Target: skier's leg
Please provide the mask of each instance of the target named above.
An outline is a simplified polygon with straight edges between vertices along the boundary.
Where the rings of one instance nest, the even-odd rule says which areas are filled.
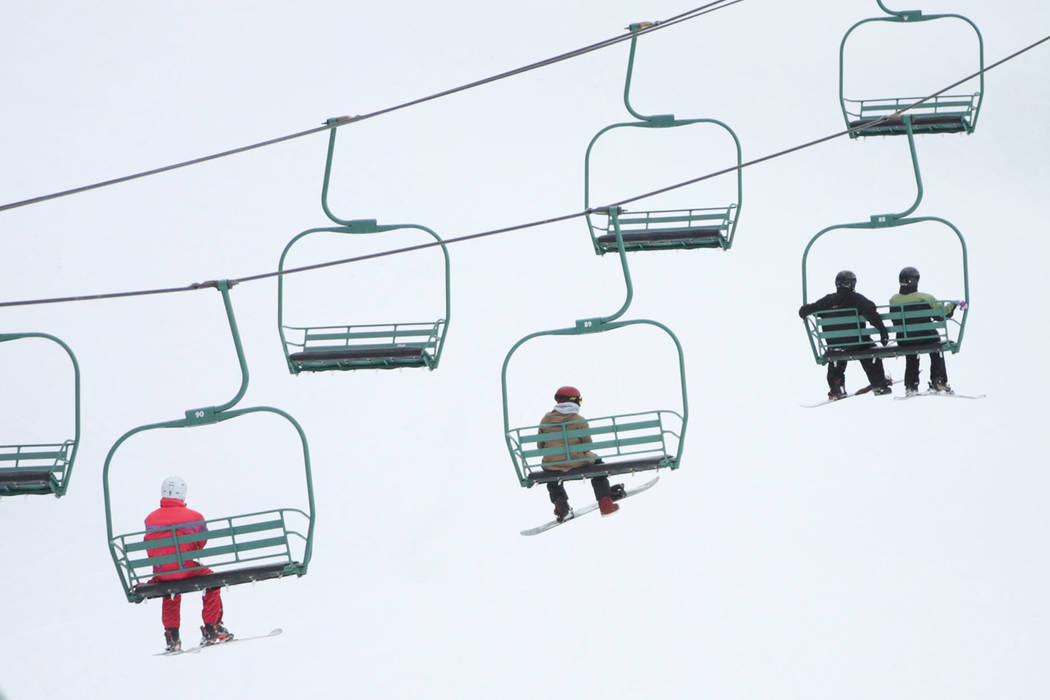
[[[882,360],[881,358],[868,358],[859,360],[863,369],[871,385],[875,388],[882,388],[888,384]]]
[[[547,486],[551,502],[554,504],[554,513],[558,521],[560,522],[572,516],[572,510],[569,505],[567,493],[561,482],[548,482]]]
[[[222,602],[219,587],[206,590],[203,595],[203,600],[202,619],[205,624],[213,624],[222,622],[223,612]]]
[[[618,510],[620,506],[613,501],[611,488],[607,476],[600,476],[591,478],[592,487],[602,516],[610,515]]]
[[[846,362],[841,362],[833,361],[828,363],[827,368],[827,380],[830,392],[841,393],[845,391],[844,377],[845,379]],[[842,391],[838,391],[840,387]]]
[[[942,353],[937,352],[930,354],[931,367],[930,372],[931,383],[947,385],[946,364]]]
[[[174,628],[176,629],[180,627],[181,595],[177,594],[172,596],[167,596],[162,599],[162,620],[164,628]]]
[[[599,501],[603,498],[607,497],[611,498],[611,487],[607,476],[599,476],[591,479],[592,490],[594,491],[595,499]]]
[[[563,501],[567,502],[568,498],[567,493],[561,482],[547,482],[546,486],[548,490],[550,499],[553,504],[557,505],[559,501]]]
[[[905,359],[906,364],[905,375],[905,384],[906,388],[914,389],[918,387],[919,379],[919,355],[907,355]]]

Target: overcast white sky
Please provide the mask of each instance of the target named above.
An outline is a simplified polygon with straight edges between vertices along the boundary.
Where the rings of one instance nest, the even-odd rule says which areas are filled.
[[[1048,695],[1048,590],[1045,428],[1046,215],[1050,48],[1043,46],[989,73],[977,133],[919,138],[917,147],[927,194],[917,214],[949,218],[967,238],[972,308],[961,353],[947,358],[951,385],[983,401],[869,398],[807,411],[827,390],[799,323],[802,248],[820,228],[908,208],[915,193],[904,139],[838,140],[745,170],[743,207],[733,250],[633,255],[635,300],[627,316],[666,323],[685,347],[691,419],[681,468],[607,519],[593,516],[533,539],[517,533],[551,517],[545,490],[518,487],[502,436],[500,364],[522,335],[615,311],[624,299],[618,262],[594,256],[581,219],[452,246],[453,314],[440,369],[288,375],[276,331],[276,282],[245,283],[232,291],[252,378],[243,406],[274,405],[297,417],[309,437],[318,508],[314,557],[307,577],[231,588],[224,593],[227,626],[242,636],[284,627],[284,636],[172,659],[150,656],[162,647],[159,603],[127,604],[106,549],[101,467],[112,443],[128,429],[229,400],[240,380],[216,291],[0,310],[3,331],[47,331],[70,343],[83,369],[82,445],[66,498],[20,497],[1,501],[4,618],[0,642],[0,692],[9,700],[68,697],[150,698],[331,696],[477,698],[647,697],[776,698],[1033,698]],[[672,0],[409,3],[22,3],[5,13],[0,203],[11,202],[310,128],[335,115],[365,113],[613,36],[630,22],[665,18],[690,8]],[[582,209],[584,147],[602,126],[629,118],[621,103],[627,44],[340,130],[331,202],[339,216],[425,224],[448,238]],[[207,164],[0,214],[4,301],[162,287],[273,271],[284,244],[301,230],[327,223],[318,205],[327,135],[319,134]],[[738,133],[747,160],[843,129],[837,101],[839,41],[851,23],[880,13],[872,0],[748,1],[640,40],[633,102],[640,111],[722,119]],[[189,480],[189,504],[211,517],[303,504],[304,486],[288,428],[261,417],[134,440],[113,467],[116,529],[137,530],[169,472]],[[511,363],[512,424],[537,423],[561,383],[581,387],[587,416],[679,407],[677,372],[665,337],[629,331],[536,344]],[[434,250],[293,278],[296,311],[327,323],[413,321],[437,315],[441,258]],[[839,268],[855,270],[861,292],[885,304],[904,265],[920,267],[923,290],[951,299],[963,295],[958,243],[938,229],[902,234],[851,233],[813,253],[810,298],[826,292]],[[977,69],[973,32],[928,23],[858,38],[850,76],[860,92],[927,94]],[[48,439],[71,431],[69,362],[48,344],[2,343],[0,444]],[[733,164],[725,136],[630,133],[597,154],[599,202],[672,183]],[[1050,33],[1050,10],[1044,2],[963,0],[922,9],[967,14],[983,31],[988,64]],[[400,233],[378,243],[336,239],[302,249],[301,263],[425,240]],[[724,202],[726,178],[666,196],[670,206]],[[195,642],[200,596],[183,599],[183,638]],[[569,486],[574,504],[589,501],[589,486]],[[849,367],[848,388],[864,384],[859,367]]]

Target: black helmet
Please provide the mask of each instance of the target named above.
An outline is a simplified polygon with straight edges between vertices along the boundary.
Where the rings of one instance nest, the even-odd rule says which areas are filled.
[[[899,274],[899,283],[903,285],[917,284],[920,278],[919,271],[913,267],[909,266],[902,269]]]
[[[851,290],[855,289],[857,278],[853,272],[848,270],[843,270],[838,273],[835,278],[835,284],[836,288],[846,288]]]

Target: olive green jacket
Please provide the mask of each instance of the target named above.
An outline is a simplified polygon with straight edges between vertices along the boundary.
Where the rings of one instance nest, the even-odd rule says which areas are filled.
[[[544,470],[561,471],[567,471],[574,468],[593,464],[598,458],[596,454],[588,450],[570,451],[571,460],[567,462],[565,452],[545,455],[542,460]],[[567,430],[589,430],[589,425],[580,414],[563,414],[556,411],[551,411],[542,417],[539,428],[539,433],[561,433],[563,426]],[[593,443],[589,434],[584,436],[538,441],[538,448],[566,448],[566,439],[569,446]]]
[[[890,312],[905,311],[916,311],[927,308],[934,312],[943,310],[944,316],[951,317],[957,305],[953,302],[941,302],[931,295],[917,291],[908,293],[897,293],[890,298]],[[897,341],[906,340],[914,340],[937,335],[934,330],[928,330],[908,333],[906,339],[902,330],[897,330]],[[909,319],[910,322],[922,322],[922,318]]]

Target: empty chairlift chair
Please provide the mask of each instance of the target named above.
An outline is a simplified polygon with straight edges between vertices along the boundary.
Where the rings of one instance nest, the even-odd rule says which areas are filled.
[[[888,9],[881,0],[876,0],[879,7],[890,16],[864,19],[851,26],[840,43],[839,70],[839,96],[842,113],[851,137],[890,135],[903,135],[907,132],[900,111],[915,104],[906,112],[912,116],[911,128],[914,134],[974,132],[984,92],[984,75],[983,38],[975,24],[966,17],[956,14],[936,14],[924,15],[921,10],[896,11]],[[906,23],[913,24],[948,19],[961,20],[973,29],[977,36],[978,66],[980,70],[978,91],[971,94],[940,95],[915,106],[922,97],[895,97],[871,99],[849,99],[844,96],[844,58],[847,41],[857,28],[868,23]]]
[[[332,119],[322,194],[322,206],[327,216],[338,225],[308,229],[295,236],[285,247],[279,261],[278,294],[278,327],[289,371],[293,373],[335,370],[384,369],[420,367],[436,369],[440,360],[450,317],[450,266],[447,248],[438,234],[424,226],[413,224],[378,225],[375,219],[343,220],[331,213],[327,199],[338,119]],[[433,320],[375,324],[293,325],[286,322],[284,279],[289,250],[305,237],[317,234],[363,235],[383,233],[403,229],[419,230],[434,239],[433,245],[440,248],[444,266],[444,287],[443,292],[445,305],[443,317]]]
[[[671,114],[646,116],[639,113],[631,106],[629,97],[638,32],[651,24],[639,23],[628,27],[633,32],[624,89],[624,103],[627,111],[639,121],[612,124],[599,131],[591,140],[586,150],[584,194],[587,219],[595,252],[600,255],[617,251],[617,239],[607,209],[591,210],[591,157],[595,145],[603,135],[620,128],[664,129],[709,123],[725,130],[732,139],[736,150],[736,200],[722,206],[692,207],[668,210],[632,211],[620,209],[619,225],[621,229],[623,246],[627,252],[638,251],[707,248],[729,249],[733,242],[742,200],[741,147],[735,132],[722,122],[714,119],[680,119]]]
[[[67,344],[54,336],[42,333],[12,333],[0,335],[0,343],[32,338],[39,338],[56,343],[67,353],[72,364],[74,377],[73,414],[73,434],[71,438],[51,443],[27,443],[0,445],[0,496],[21,495],[26,494],[63,496],[67,491],[79,443],[80,425],[80,374],[77,359]]]

